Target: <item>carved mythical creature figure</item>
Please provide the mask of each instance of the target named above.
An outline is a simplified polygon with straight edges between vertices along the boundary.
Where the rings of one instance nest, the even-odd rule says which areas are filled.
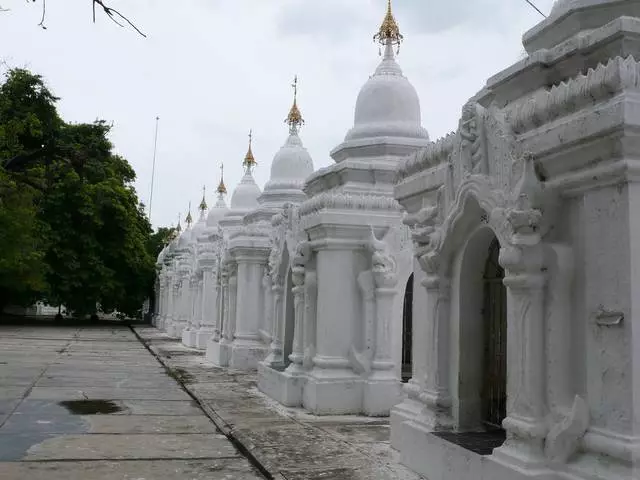
[[[305,266],[311,257],[312,251],[309,242],[305,241],[298,242],[293,260],[293,266]]]
[[[414,214],[407,214],[402,222],[411,228],[412,238],[414,242],[422,246],[427,246],[434,243],[436,232],[436,226],[443,222],[446,187],[443,185],[438,190],[436,196],[436,201],[435,205],[424,207]]]
[[[387,243],[376,238],[373,228],[371,226],[370,237],[366,245],[367,249],[371,252],[372,258],[372,270],[377,286],[381,287],[394,286],[397,280],[397,265],[395,260],[389,250]]]

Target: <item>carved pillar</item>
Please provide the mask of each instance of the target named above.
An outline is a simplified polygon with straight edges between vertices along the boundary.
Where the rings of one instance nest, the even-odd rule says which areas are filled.
[[[166,312],[163,327],[166,332],[173,320],[174,296],[175,289],[174,286],[173,277],[168,275],[167,282],[167,286],[165,294],[166,298]]]
[[[155,324],[156,328],[162,328],[163,323],[164,319],[164,306],[165,286],[165,282],[164,275],[161,275],[159,279],[158,288],[157,292],[158,292],[156,305],[157,311],[155,318]]]
[[[304,312],[304,348],[303,367],[308,370],[313,367],[312,361],[315,354],[316,337],[317,299],[317,292],[318,288],[316,272],[306,269],[305,274],[304,287],[305,285]]]
[[[221,315],[222,326],[221,327],[221,336],[220,343],[226,343],[229,341],[227,340],[229,333],[229,311],[230,307],[229,290],[229,273],[226,267],[222,277],[222,299],[223,299],[221,307],[222,308]]]
[[[546,280],[543,270],[544,254],[539,237],[535,234],[513,236],[512,245],[501,249],[500,262],[505,269],[504,283],[507,289],[508,326],[507,331],[507,364],[509,369],[507,377],[507,417],[502,424],[507,432],[507,440],[498,453],[525,459],[529,463],[544,463],[543,449],[547,428],[545,423],[546,407],[545,356],[544,289]]]
[[[228,343],[231,343],[235,337],[236,327],[236,316],[238,281],[236,266],[232,264],[229,280],[229,295],[228,308],[228,320],[227,322],[228,326],[225,338]]]
[[[242,292],[242,301],[237,302],[236,313],[236,329],[235,338],[246,343],[255,344],[260,343],[259,326],[261,299],[260,291],[262,284],[263,271],[261,262],[262,258],[258,256],[238,255],[237,260],[237,279],[239,292]]]
[[[261,334],[265,342],[267,343],[271,342],[273,333],[273,300],[272,282],[271,277],[268,272],[268,268],[265,268],[265,270],[262,281],[262,286],[264,294],[263,315],[263,321]]]
[[[353,244],[346,242],[337,241],[329,248],[317,250],[318,298],[318,305],[322,306],[318,310],[317,323],[323,327],[317,330],[316,346],[317,352],[313,360],[314,367],[313,372],[318,378],[327,377],[346,379],[353,375],[351,362],[349,358],[353,344],[353,313],[354,304],[359,296],[354,272],[358,271],[359,267],[356,263]]]
[[[425,349],[427,353],[426,369],[424,377],[424,385],[419,397],[426,406],[426,419],[429,427],[434,428],[450,427],[452,423],[451,414],[451,402],[449,381],[450,335],[450,279],[439,274],[439,261],[431,252],[420,256],[420,264],[426,275],[421,283],[426,292],[427,304]]]
[[[376,310],[375,283],[371,269],[358,273],[357,281],[362,298],[364,327],[364,348],[359,362],[358,356],[354,354],[354,359],[358,373],[369,370],[374,352],[375,322]]]
[[[301,371],[304,353],[303,347],[304,329],[303,321],[305,312],[304,310],[305,290],[304,284],[305,276],[305,268],[301,266],[295,266],[292,270],[292,277],[293,285],[292,292],[294,300],[294,331],[292,351],[288,358],[292,362],[288,369],[290,371]]]
[[[203,310],[202,306],[203,294],[203,278],[201,278],[196,280],[195,285],[195,292],[193,300],[194,304],[194,317],[192,323],[192,327],[195,332],[201,329],[202,323]]]
[[[383,371],[393,370],[394,364],[391,354],[391,320],[394,300],[397,294],[395,284],[381,284],[377,282],[376,295],[375,337],[375,353],[372,365],[372,369]]]
[[[180,325],[180,335],[188,325],[190,321],[191,313],[191,293],[190,276],[189,272],[184,272],[183,276],[181,298],[182,306],[181,310]]]
[[[220,340],[222,328],[222,323],[224,308],[224,301],[223,288],[220,283],[215,283],[215,297],[216,299],[215,308],[213,312],[212,311],[214,324],[213,339],[215,342],[219,342]]]
[[[213,268],[208,266],[203,269],[203,272],[200,289],[201,293],[201,327],[212,332],[213,332],[215,317],[215,308],[216,300],[215,293]]]
[[[283,354],[283,327],[284,317],[283,304],[284,286],[279,282],[278,282],[272,286],[273,317],[272,315],[273,331],[269,354],[265,362],[272,366],[279,365],[284,363]]]

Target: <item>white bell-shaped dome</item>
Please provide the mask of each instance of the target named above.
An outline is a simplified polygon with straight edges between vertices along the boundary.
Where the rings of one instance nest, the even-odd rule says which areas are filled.
[[[207,223],[207,214],[205,209],[201,209],[199,218],[192,230],[191,241],[194,244],[203,233],[204,233],[207,226],[206,221]]]
[[[192,229],[190,224],[188,223],[186,228],[184,230],[180,235],[178,239],[177,245],[177,249],[179,250],[184,249],[189,247],[191,241]]]
[[[419,97],[414,87],[403,74],[401,69],[395,59],[392,44],[388,43],[385,47],[385,53],[382,61],[374,73],[361,89],[357,99],[355,111],[354,126],[346,135],[345,141],[367,138],[384,137],[418,138],[428,140],[428,134],[421,124],[421,113]]]
[[[229,210],[227,206],[222,193],[220,193],[217,201],[214,207],[209,211],[206,222],[206,225],[208,229],[217,227],[220,220],[226,215]]]
[[[164,259],[167,248],[167,246],[165,245],[159,254],[157,258],[157,260],[156,264],[158,264],[158,265],[162,263]]]
[[[281,189],[301,189],[307,177],[312,174],[314,170],[312,158],[307,150],[303,145],[301,139],[295,131],[290,134],[285,143],[275,155],[271,166],[270,179],[265,186],[265,192]]]
[[[261,190],[256,183],[251,173],[250,168],[247,168],[243,177],[233,193],[231,200],[231,211],[248,211],[257,208],[258,204],[258,198],[261,194]]]

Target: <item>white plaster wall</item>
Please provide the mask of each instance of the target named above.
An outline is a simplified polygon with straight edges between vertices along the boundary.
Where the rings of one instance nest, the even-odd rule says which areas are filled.
[[[630,246],[628,186],[612,186],[585,193],[582,224],[584,228],[584,258],[578,259],[585,264],[584,281],[587,315],[582,320],[588,322],[586,344],[587,354],[585,358],[587,372],[588,400],[591,411],[591,425],[614,429],[619,432],[631,433],[632,421],[632,390],[629,375],[632,358],[632,319],[629,314],[631,294],[630,273]],[[595,313],[602,304],[606,310],[626,312],[625,319],[619,326],[600,326],[595,323]]]

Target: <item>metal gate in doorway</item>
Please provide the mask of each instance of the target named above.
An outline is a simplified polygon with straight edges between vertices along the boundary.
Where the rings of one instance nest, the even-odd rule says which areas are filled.
[[[412,273],[407,281],[404,298],[403,309],[402,345],[402,366],[401,373],[403,382],[406,382],[411,379],[412,375],[412,328],[413,306],[413,286],[414,274]]]
[[[484,304],[483,308],[484,332],[484,373],[482,397],[483,416],[482,420],[489,429],[501,428],[502,422],[506,416],[507,332],[507,310],[506,289],[503,282],[504,278],[504,270],[499,263],[500,244],[495,238],[490,246],[484,273]]]

